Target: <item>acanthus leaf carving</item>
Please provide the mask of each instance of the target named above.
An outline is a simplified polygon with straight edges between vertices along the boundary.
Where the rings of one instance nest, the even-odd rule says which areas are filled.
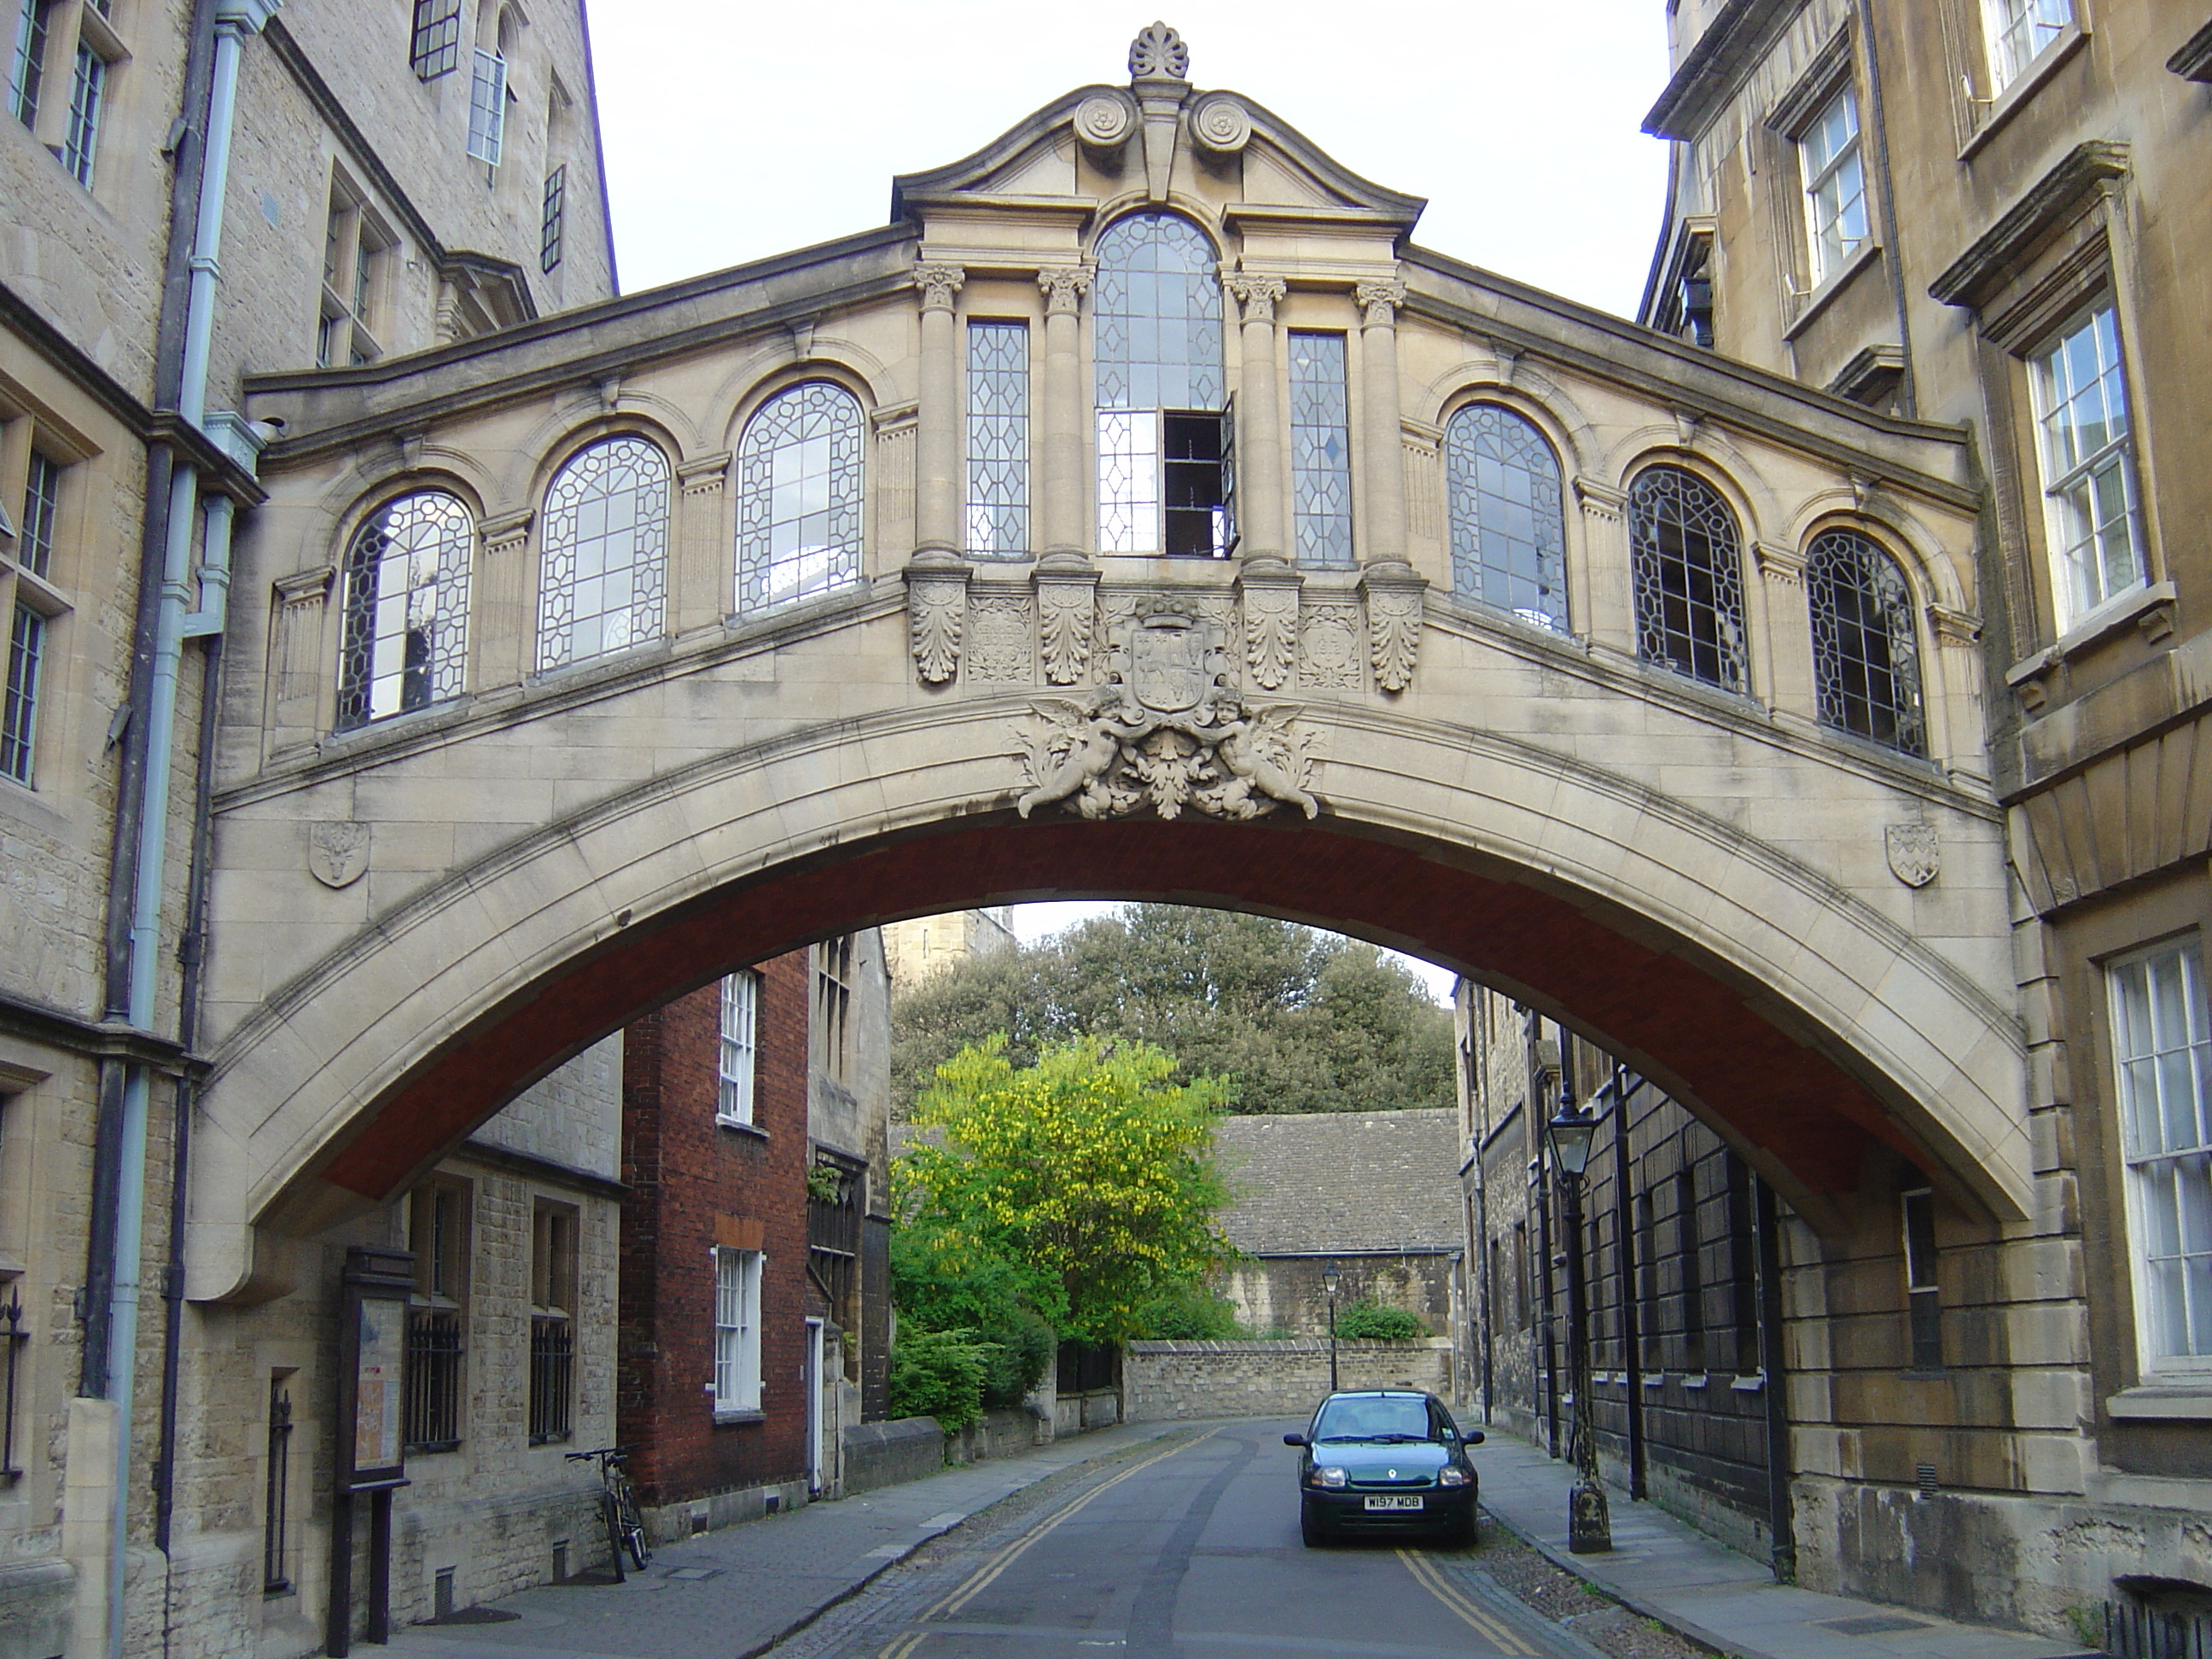
[[[1370,580],[1364,584],[1369,623],[1370,661],[1377,688],[1394,696],[1406,690],[1413,680],[1423,623],[1423,584],[1419,581],[1385,584]]]
[[[1188,48],[1176,30],[1159,20],[1143,28],[1131,43],[1127,67],[1133,78],[1164,77],[1183,80],[1188,76],[1189,64]]]
[[[1290,679],[1295,665],[1297,648],[1299,591],[1296,586],[1286,585],[1247,586],[1243,594],[1245,661],[1253,683],[1263,690],[1276,691]]]
[[[1095,580],[1050,580],[1041,576],[1037,581],[1039,654],[1047,683],[1058,685],[1079,684],[1087,677],[1091,663]]]
[[[912,653],[921,678],[927,684],[940,684],[951,680],[958,666],[967,599],[967,576],[964,569],[939,571],[910,571],[907,577],[907,593]]]

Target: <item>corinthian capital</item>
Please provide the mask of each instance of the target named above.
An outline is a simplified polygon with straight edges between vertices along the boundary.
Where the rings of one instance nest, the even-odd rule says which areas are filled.
[[[1092,281],[1092,271],[1090,266],[1079,264],[1044,268],[1039,270],[1037,280],[1045,298],[1046,315],[1079,314],[1081,300]]]
[[[1394,325],[1395,311],[1404,304],[1407,289],[1402,283],[1394,279],[1363,281],[1354,287],[1354,299],[1362,308],[1364,326],[1390,326]]]
[[[954,297],[964,284],[964,270],[958,265],[942,264],[919,264],[914,270],[913,280],[922,295],[922,310],[927,311],[936,309],[951,311],[954,306]]]
[[[1244,322],[1273,321],[1275,304],[1287,294],[1286,283],[1281,278],[1243,272],[1224,274],[1224,287],[1241,304]]]

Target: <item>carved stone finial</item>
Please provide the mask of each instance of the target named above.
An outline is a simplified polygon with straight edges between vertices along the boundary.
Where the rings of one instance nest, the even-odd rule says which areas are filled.
[[[1364,326],[1393,326],[1396,310],[1405,303],[1406,289],[1402,283],[1394,279],[1363,281],[1354,286],[1354,299],[1362,309]]]
[[[1189,56],[1188,47],[1176,30],[1158,20],[1140,31],[1131,44],[1127,64],[1133,79],[1154,78],[1188,79]]]
[[[954,307],[954,297],[964,284],[964,270],[957,264],[927,264],[916,266],[912,278],[922,295],[922,308],[926,311],[935,309],[950,310]]]
[[[1244,321],[1273,321],[1275,306],[1287,293],[1286,284],[1282,278],[1240,272],[1224,275],[1224,286],[1242,307]]]
[[[1079,314],[1081,299],[1092,282],[1092,269],[1085,265],[1047,267],[1038,271],[1038,283],[1045,298],[1046,315]]]

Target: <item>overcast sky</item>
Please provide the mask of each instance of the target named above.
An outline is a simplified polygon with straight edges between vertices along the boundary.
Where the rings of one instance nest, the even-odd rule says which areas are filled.
[[[618,258],[626,292],[812,244],[884,223],[892,176],[957,161],[1076,85],[1127,82],[1127,42],[1155,14],[1124,7],[1016,5],[1006,0],[836,0],[817,4],[731,4],[728,0],[598,0],[591,16]],[[1415,235],[1426,246],[1613,311],[1632,314],[1661,221],[1665,147],[1638,131],[1665,80],[1664,0],[1280,0],[1271,5],[1181,0],[1165,15],[1189,43],[1193,83],[1243,92],[1362,176],[1430,202]]]

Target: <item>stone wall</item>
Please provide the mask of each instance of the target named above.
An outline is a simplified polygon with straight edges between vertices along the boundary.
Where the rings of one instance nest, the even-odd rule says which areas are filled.
[[[1329,1345],[1324,1339],[1272,1341],[1134,1341],[1127,1345],[1123,1361],[1125,1416],[1131,1422],[1237,1416],[1306,1418],[1329,1389]],[[1414,1388],[1449,1397],[1452,1346],[1448,1339],[1432,1338],[1401,1342],[1350,1342],[1338,1345],[1339,1385],[1343,1389]]]

